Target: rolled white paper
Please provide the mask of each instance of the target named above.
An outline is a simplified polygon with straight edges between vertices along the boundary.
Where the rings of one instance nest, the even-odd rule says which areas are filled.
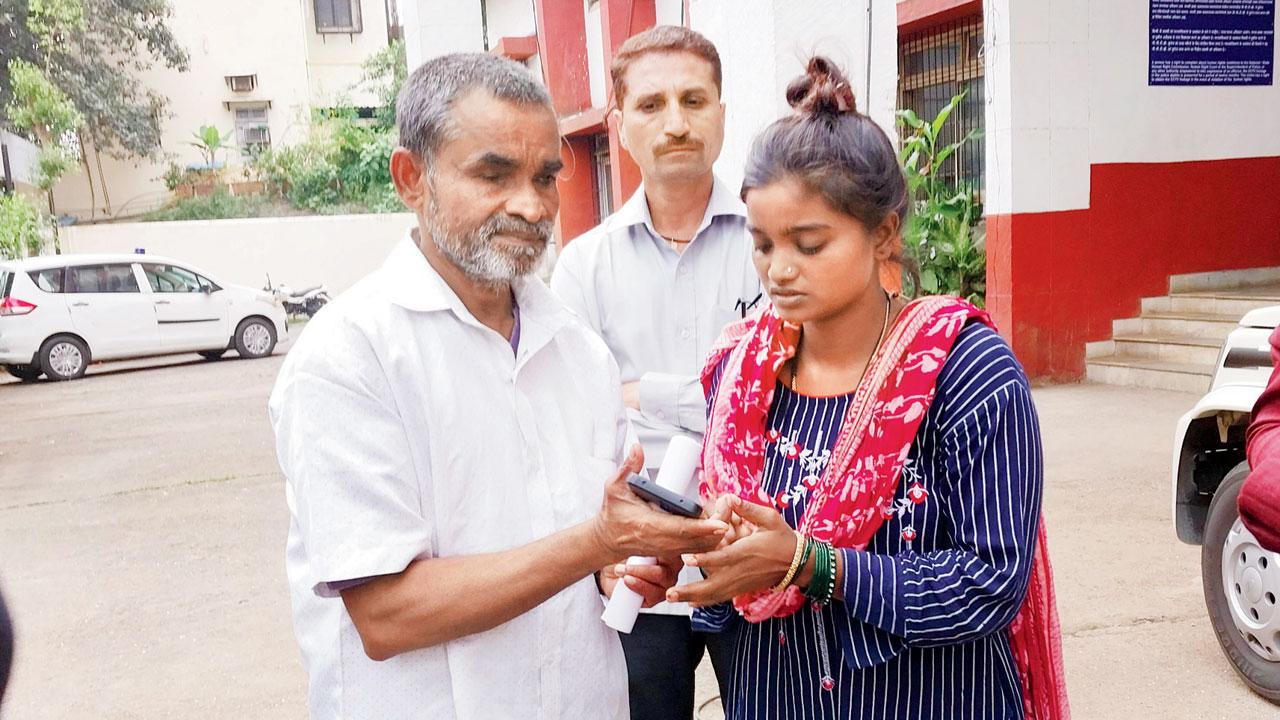
[[[687,436],[677,435],[671,439],[655,481],[660,486],[681,496],[688,497],[696,491],[697,473],[701,460],[702,444]]]
[[[688,436],[678,435],[671,439],[655,481],[661,487],[686,497],[696,489],[697,471],[700,464],[701,444]],[[602,619],[610,628],[623,633],[631,633],[643,602],[643,597],[626,585],[624,581],[618,581],[602,615]],[[656,558],[635,556],[627,559],[628,565],[656,565]]]
[[[615,587],[611,596],[601,617],[605,624],[617,631],[630,634],[643,604],[643,597],[620,580]],[[627,565],[656,565],[656,558],[636,556],[627,559]]]

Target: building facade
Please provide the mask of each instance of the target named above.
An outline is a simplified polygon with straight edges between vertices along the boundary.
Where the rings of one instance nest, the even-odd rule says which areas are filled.
[[[1170,275],[1280,265],[1280,132],[1280,89],[1272,82],[1243,86],[1153,84],[1149,73],[1152,9],[1177,0],[804,0],[476,0],[401,0],[410,68],[450,50],[487,50],[520,59],[545,81],[555,102],[567,144],[558,238],[569,243],[633,193],[639,179],[608,118],[608,68],[614,51],[626,38],[657,23],[683,24],[703,33],[718,45],[724,65],[727,135],[716,173],[736,186],[751,136],[787,110],[782,91],[814,50],[831,55],[853,76],[859,106],[895,137],[894,111],[903,106],[929,117],[960,91],[967,92],[950,132],[983,131],[944,171],[978,191],[986,212],[987,306],[1033,378],[1076,380],[1084,374],[1085,343],[1109,338],[1112,319],[1137,315],[1140,297],[1164,294]]]
[[[118,160],[87,146],[89,173],[74,170],[54,189],[56,212],[84,221],[133,215],[153,208],[170,198],[162,177],[171,162],[182,168],[202,162],[191,133],[206,125],[215,126],[235,149],[221,153],[218,160],[237,165],[243,152],[256,147],[278,147],[305,139],[312,110],[340,105],[370,107],[378,103],[374,92],[361,86],[362,62],[388,45],[389,30],[386,0],[223,0],[215,4],[180,0],[174,3],[169,27],[191,56],[187,73],[154,67],[137,81],[168,99],[162,123],[161,153],[154,161]]]

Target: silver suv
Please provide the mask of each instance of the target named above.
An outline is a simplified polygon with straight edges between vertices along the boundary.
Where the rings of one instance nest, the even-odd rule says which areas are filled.
[[[1273,371],[1269,337],[1280,321],[1280,305],[1250,311],[1225,341],[1217,362],[1211,389],[1177,424],[1172,471],[1173,511],[1178,539],[1202,547],[1202,577],[1204,596],[1211,623],[1226,657],[1246,683],[1259,695],[1280,705],[1280,554],[1265,551],[1238,518],[1237,497],[1249,470],[1245,454],[1245,434],[1253,407]]]

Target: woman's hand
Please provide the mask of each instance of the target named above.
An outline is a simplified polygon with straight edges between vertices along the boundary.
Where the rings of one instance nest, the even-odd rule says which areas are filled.
[[[795,556],[796,544],[801,538],[775,509],[744,501],[734,496],[722,497],[725,507],[718,499],[713,518],[723,510],[728,510],[742,522],[737,524],[728,519],[730,526],[743,528],[744,534],[731,543],[711,552],[682,556],[686,565],[700,568],[707,579],[699,582],[675,587],[666,592],[668,602],[686,602],[699,607],[723,602],[743,593],[771,588],[784,578]]]
[[[729,529],[724,538],[716,549],[722,549],[754,533],[756,528],[750,523],[745,521],[733,508],[742,503],[740,499],[731,495],[721,495],[716,500],[709,513],[704,509],[704,516],[710,519],[717,519],[727,524]]]

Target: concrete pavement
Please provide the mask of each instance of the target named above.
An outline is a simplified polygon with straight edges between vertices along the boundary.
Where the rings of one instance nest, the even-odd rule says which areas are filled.
[[[189,362],[184,359],[96,367],[88,378],[72,383],[0,384],[0,579],[18,626],[18,658],[1,718],[305,718],[305,681],[292,635],[283,563],[287,515],[264,406],[281,357],[257,361]],[[1091,385],[1037,388],[1049,476],[1046,505],[1075,718],[1260,718],[1276,716],[1276,709],[1251,695],[1223,660],[1208,624],[1200,594],[1199,550],[1176,542],[1169,517],[1168,469],[1174,419],[1196,399],[1192,395]],[[708,671],[699,686],[702,699],[715,695]],[[704,717],[719,717],[714,703]]]

